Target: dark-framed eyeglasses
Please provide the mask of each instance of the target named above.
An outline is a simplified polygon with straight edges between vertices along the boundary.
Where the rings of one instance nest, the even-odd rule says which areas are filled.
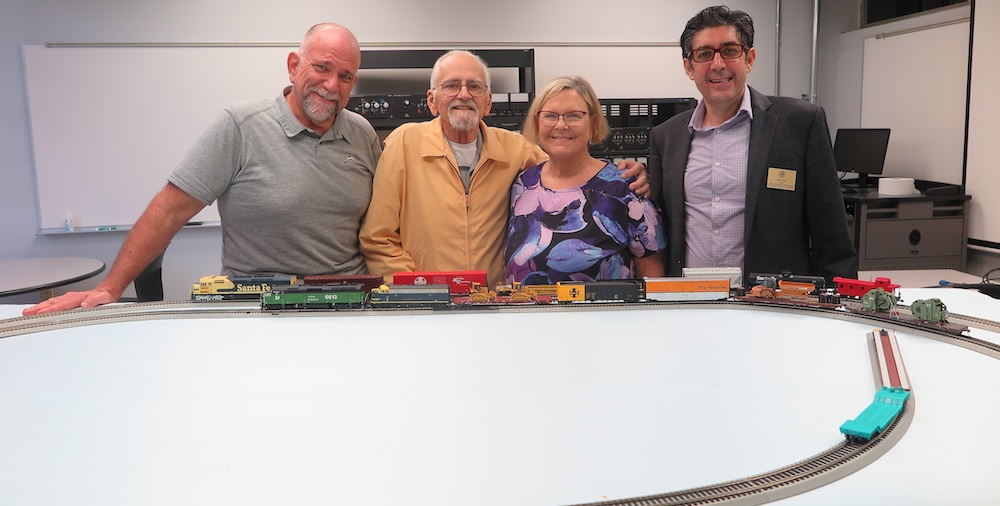
[[[464,83],[458,80],[448,80],[435,87],[440,89],[443,94],[450,97],[458,95],[464,86],[471,96],[478,98],[484,96],[488,90],[488,86],[483,81],[475,80],[471,80]]]
[[[723,59],[727,60],[731,60],[739,58],[748,50],[743,44],[726,44],[717,49],[708,47],[694,49],[688,53],[688,58],[695,62],[701,63],[708,62],[714,59],[716,53],[720,54]]]
[[[562,114],[549,111],[541,111],[538,115],[539,123],[546,126],[553,126],[557,124],[561,117],[567,126],[576,126],[583,122],[589,113],[584,111],[574,111]]]

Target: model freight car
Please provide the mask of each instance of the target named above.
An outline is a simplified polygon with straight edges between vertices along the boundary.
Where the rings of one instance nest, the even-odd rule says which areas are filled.
[[[731,279],[703,279],[683,277],[646,277],[644,281],[646,300],[661,301],[692,301],[725,300],[730,296]]]
[[[898,291],[900,285],[892,283],[890,278],[882,277],[876,277],[874,281],[868,281],[838,277],[834,277],[833,280],[836,285],[837,292],[842,296],[860,298],[872,290],[877,288],[881,288],[885,291],[898,297]]]
[[[826,282],[825,278],[821,276],[803,275],[795,274],[788,272],[784,272],[779,274],[768,274],[752,273],[749,278],[750,284],[754,286],[759,285],[763,285],[770,288],[780,288],[781,282],[792,283],[802,286],[812,285],[813,290],[825,290]]]
[[[367,292],[378,287],[384,283],[384,277],[380,275],[366,274],[359,274],[357,275],[310,275],[304,276],[301,280],[303,284],[308,285],[339,284],[348,284],[359,283],[363,285]]]
[[[641,299],[642,280],[601,280],[586,282],[557,282],[557,302],[637,302]]]
[[[684,267],[682,270],[682,277],[693,279],[708,279],[712,280],[723,279],[729,279],[731,289],[739,289],[743,287],[743,276],[742,269],[738,267]]]
[[[452,294],[461,295],[470,294],[473,283],[477,283],[481,286],[487,286],[487,273],[484,269],[479,271],[456,271],[434,272],[398,272],[393,275],[393,285],[427,285],[444,284],[449,286]]]
[[[902,388],[882,387],[876,394],[873,401],[857,418],[846,421],[841,425],[840,430],[848,440],[859,443],[866,442],[885,430],[898,416],[902,412],[905,402],[910,397],[910,392]]]

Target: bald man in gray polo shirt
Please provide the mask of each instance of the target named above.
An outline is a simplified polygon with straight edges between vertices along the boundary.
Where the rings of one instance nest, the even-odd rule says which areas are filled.
[[[361,52],[355,36],[345,27],[328,22],[311,27],[298,50],[287,55],[290,84],[279,97],[235,104],[222,112],[198,140],[130,231],[108,275],[93,291],[71,292],[48,300],[23,311],[27,315],[115,302],[143,268],[162,252],[179,229],[207,205],[217,201],[223,231],[222,274],[274,273],[299,275],[320,274],[354,274],[367,272],[358,244],[358,230],[370,200],[373,175],[381,152],[381,143],[368,121],[344,109],[357,78]]]

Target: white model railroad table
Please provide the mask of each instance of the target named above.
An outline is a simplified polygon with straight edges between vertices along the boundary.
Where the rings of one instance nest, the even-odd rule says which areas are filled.
[[[37,291],[42,293],[42,300],[50,297],[52,288],[66,285],[92,277],[102,272],[105,268],[105,263],[96,259],[77,257],[39,257],[35,258],[7,259],[0,260],[0,297],[23,294]]]
[[[876,392],[866,335],[873,325],[794,313],[737,309],[637,308],[529,312],[313,313],[125,321],[107,318],[102,323],[3,337],[0,346],[0,504],[203,505],[335,504],[482,505],[584,503],[673,491],[750,476],[805,459],[842,441],[838,425],[861,412]],[[1000,492],[992,464],[1000,450],[999,360],[936,340],[896,331],[902,355],[917,401],[914,421],[900,442],[869,466],[826,486],[777,502],[781,505],[906,504],[995,504]],[[938,296],[957,314],[1000,315],[1000,302],[968,289],[902,289],[905,300]],[[0,318],[19,315],[21,307],[0,305]],[[996,342],[1000,335],[984,331],[978,337]]]

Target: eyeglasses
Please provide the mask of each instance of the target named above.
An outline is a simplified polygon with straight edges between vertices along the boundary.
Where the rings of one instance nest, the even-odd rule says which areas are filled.
[[[486,94],[488,87],[484,82],[477,80],[473,80],[463,83],[458,80],[448,80],[435,88],[440,88],[443,94],[450,97],[458,95],[463,87],[465,87],[471,96],[478,98],[482,97]]]
[[[747,48],[741,44],[726,44],[717,49],[708,47],[695,49],[689,52],[688,56],[692,61],[700,63],[708,62],[714,59],[716,53],[720,54],[723,59],[727,60],[731,60],[739,58],[744,55]]]
[[[542,125],[549,126],[553,126],[557,124],[561,117],[567,126],[575,126],[584,121],[588,113],[583,111],[575,111],[562,114],[558,114],[554,112],[543,111],[538,114],[539,121]]]

